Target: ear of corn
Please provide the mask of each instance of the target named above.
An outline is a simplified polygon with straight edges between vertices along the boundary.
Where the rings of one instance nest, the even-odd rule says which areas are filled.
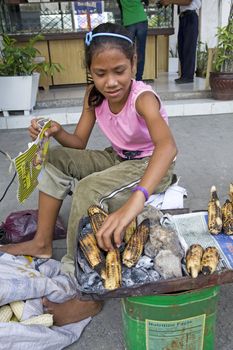
[[[94,232],[89,232],[83,237],[79,240],[80,247],[83,253],[91,268],[95,270],[104,280],[105,277],[105,259],[103,254],[98,247],[96,239],[93,233]]]
[[[10,320],[9,322],[19,322],[19,321],[15,315],[13,313],[13,315]]]
[[[25,303],[22,301],[14,301],[16,302],[11,302],[10,305],[11,308],[13,313],[17,318],[20,321],[22,317]]]
[[[201,261],[204,250],[201,245],[197,244],[194,244],[189,247],[189,248],[186,255],[186,266],[188,273],[193,277],[191,278],[196,278],[201,270]]]
[[[127,244],[123,253],[123,264],[130,268],[135,265],[138,261],[143,251],[144,245],[146,241],[149,234],[150,227],[149,223],[149,219],[145,219],[137,228],[136,230],[130,238]]]
[[[43,315],[36,316],[26,320],[20,322],[21,324],[26,325],[42,325],[47,327],[51,327],[53,324],[53,315],[49,314],[41,314]]]
[[[124,239],[125,243],[129,243],[128,242],[133,233],[136,231],[137,227],[137,221],[135,217],[127,227],[125,232]]]
[[[96,234],[103,224],[104,220],[107,218],[108,214],[103,210],[99,207],[95,205],[94,205],[88,208],[88,215],[90,219],[90,221],[94,234]]]
[[[1,307],[0,308],[0,322],[9,322],[13,314],[13,313],[9,305],[5,305]]]
[[[222,213],[220,204],[215,186],[212,186],[211,189],[211,194],[210,199],[208,205],[208,228],[210,233],[213,234],[217,234],[221,232],[222,228]]]
[[[204,255],[203,253],[201,264],[202,268],[202,272],[204,275],[208,275],[213,273],[216,269],[220,258],[220,255],[216,247],[207,247],[204,251]]]
[[[106,258],[106,271],[105,288],[109,290],[113,290],[120,287],[122,282],[121,263],[120,258],[120,254],[118,249],[114,249],[114,250],[108,252]]]
[[[227,199],[222,207],[222,213],[223,229],[224,233],[225,233],[228,235],[232,235],[233,233],[233,204],[231,201]]]

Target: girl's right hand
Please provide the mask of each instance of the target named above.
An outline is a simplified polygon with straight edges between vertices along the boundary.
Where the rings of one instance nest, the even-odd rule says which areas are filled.
[[[29,134],[33,141],[36,139],[42,128],[41,127],[39,123],[37,118],[35,118],[31,120],[31,124],[29,128],[28,127]],[[52,136],[56,136],[54,135],[58,134],[61,129],[62,128],[60,124],[54,121],[51,122],[51,126],[50,128],[46,130],[45,134],[47,137]]]

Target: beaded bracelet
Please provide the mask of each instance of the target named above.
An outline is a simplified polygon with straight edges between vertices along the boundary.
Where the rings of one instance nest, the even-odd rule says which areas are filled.
[[[136,187],[132,189],[132,192],[139,191],[143,192],[144,195],[145,197],[146,202],[149,198],[149,193],[148,192],[144,187],[140,186],[136,186]]]

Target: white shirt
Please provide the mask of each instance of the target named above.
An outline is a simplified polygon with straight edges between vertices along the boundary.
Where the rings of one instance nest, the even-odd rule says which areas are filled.
[[[199,10],[201,6],[201,0],[193,0],[191,4],[189,5],[184,6],[180,6],[180,13],[181,13],[187,10]]]

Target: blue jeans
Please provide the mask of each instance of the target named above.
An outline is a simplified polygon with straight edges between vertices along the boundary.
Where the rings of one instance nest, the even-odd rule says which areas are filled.
[[[143,73],[144,69],[145,59],[145,54],[146,42],[148,26],[148,21],[144,21],[142,22],[136,23],[125,27],[127,28],[127,29],[131,35],[133,40],[136,42],[137,54],[137,67],[136,80],[142,80]]]

